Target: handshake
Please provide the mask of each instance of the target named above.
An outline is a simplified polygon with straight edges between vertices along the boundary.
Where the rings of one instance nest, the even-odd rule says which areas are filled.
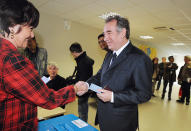
[[[78,82],[74,85],[74,87],[75,91],[78,96],[82,96],[84,94],[88,91],[88,84],[86,82],[80,81]]]
[[[110,89],[109,87],[108,90],[106,86],[104,89],[97,87],[93,86],[96,87],[92,89],[90,85],[90,89],[96,92],[97,92],[97,97],[104,102],[113,102],[113,101],[112,97],[113,93]],[[77,82],[74,86],[75,91],[78,96],[81,96],[87,92],[88,90],[89,85],[85,82],[81,81],[78,81],[80,82]]]

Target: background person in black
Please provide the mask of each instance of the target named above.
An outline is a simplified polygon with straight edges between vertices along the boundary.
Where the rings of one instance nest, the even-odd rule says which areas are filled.
[[[169,56],[168,59],[169,61],[166,66],[166,73],[163,77],[164,81],[164,85],[161,99],[164,99],[167,85],[169,82],[168,100],[171,100],[172,87],[174,82],[176,81],[176,71],[178,68],[177,64],[175,63],[174,62],[174,58],[173,56]]]
[[[162,57],[162,61],[159,65],[159,73],[157,77],[158,82],[157,85],[157,89],[155,90],[159,90],[161,83],[161,81],[165,72],[166,72],[166,57]]]
[[[73,43],[70,47],[70,51],[75,60],[77,64],[76,69],[77,70],[75,80],[74,80],[75,82],[82,81],[87,81],[93,74],[93,68],[94,60],[87,56],[85,51],[83,51],[80,44],[78,43]],[[87,122],[88,118],[88,101],[89,93],[84,94],[86,95],[80,96],[78,98],[78,110],[79,118]]]

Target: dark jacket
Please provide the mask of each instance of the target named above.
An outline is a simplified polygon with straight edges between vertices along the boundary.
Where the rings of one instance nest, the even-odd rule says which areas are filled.
[[[108,102],[104,102],[98,99],[98,118],[101,131],[133,131],[137,129],[138,123],[138,104],[148,101],[151,97],[152,93],[152,63],[149,57],[142,51],[134,46],[130,42],[129,45],[123,50],[112,64],[108,67],[111,61],[112,53],[108,53],[105,58],[101,68],[96,75],[90,78],[87,82],[96,84],[102,87],[106,87],[114,92],[114,103]]]
[[[56,75],[54,79],[50,80],[47,84],[48,87],[55,90],[56,91],[60,89],[65,87],[66,85],[66,80],[62,77],[58,75]]]
[[[87,52],[83,52],[81,55],[76,58],[75,58],[77,65],[76,69],[77,71],[75,79],[75,82],[82,81],[87,81],[93,74],[93,68],[94,60],[87,56],[86,53]],[[87,93],[82,96],[77,96],[80,97],[88,97],[89,95],[89,93]]]
[[[175,82],[176,80],[176,71],[178,68],[177,64],[176,63],[172,63],[168,62],[166,66],[166,74],[163,75],[163,79],[166,81]]]
[[[190,78],[191,78],[191,66],[188,64],[184,64],[186,65],[182,66],[179,72],[178,76],[178,80],[181,84],[182,81],[187,82],[188,82],[187,79]]]
[[[76,77],[75,80],[76,82],[81,81],[87,81],[93,74],[93,68],[94,60],[87,56],[86,53],[87,52],[83,52],[81,55],[76,58],[75,58],[77,65],[76,69],[77,69]]]
[[[163,76],[166,72],[166,63],[159,63],[159,75]]]

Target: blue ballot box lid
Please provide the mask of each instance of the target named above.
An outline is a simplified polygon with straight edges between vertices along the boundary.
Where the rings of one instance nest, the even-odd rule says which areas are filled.
[[[68,114],[70,115],[66,115],[50,119],[39,122],[38,129],[38,131],[98,131],[97,129],[85,122],[80,119],[76,116],[72,114]]]

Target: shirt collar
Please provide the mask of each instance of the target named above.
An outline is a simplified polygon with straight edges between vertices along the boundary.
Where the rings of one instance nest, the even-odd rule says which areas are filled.
[[[117,56],[122,52],[125,47],[127,47],[130,42],[128,39],[128,42],[119,49],[117,51],[113,51],[113,55],[115,52]]]

